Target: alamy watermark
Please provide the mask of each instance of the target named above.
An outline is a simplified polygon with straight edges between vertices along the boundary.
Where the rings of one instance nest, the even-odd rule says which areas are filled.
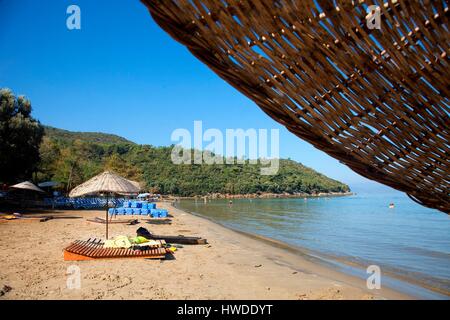
[[[377,290],[381,289],[381,269],[379,266],[375,265],[370,265],[367,269],[367,274],[371,275],[367,278],[366,285],[369,290]]]
[[[68,289],[72,290],[81,288],[81,270],[79,266],[75,265],[70,265],[67,269],[66,274],[67,276],[66,285]]]
[[[380,6],[376,5],[369,5],[366,11],[367,12],[366,19],[366,26],[371,30],[376,29],[380,30],[381,28],[381,10]]]
[[[71,5],[67,7],[66,13],[69,15],[66,20],[66,25],[69,30],[80,30],[81,28],[81,10],[79,6],[77,5]]]
[[[274,175],[278,173],[279,167],[279,129],[273,129],[269,130],[265,129],[226,129],[225,134],[220,130],[212,128],[203,131],[203,125],[202,121],[194,121],[193,135],[188,129],[181,128],[174,130],[171,136],[171,141],[176,144],[172,151],[171,157],[174,164],[205,164],[209,165],[216,164],[243,164],[247,163],[255,165],[259,163],[261,166],[260,175]]]

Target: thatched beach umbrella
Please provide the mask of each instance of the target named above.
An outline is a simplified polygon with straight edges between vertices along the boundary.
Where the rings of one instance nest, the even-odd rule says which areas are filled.
[[[38,192],[44,193],[45,191],[41,189],[29,181],[27,181],[11,186],[11,188],[25,190],[33,191]]]
[[[129,180],[110,172],[106,171],[94,177],[82,184],[76,187],[70,192],[69,197],[78,197],[86,195],[101,193],[107,193],[106,210],[106,239],[108,239],[108,194],[135,194],[139,192],[140,188],[139,183]]]

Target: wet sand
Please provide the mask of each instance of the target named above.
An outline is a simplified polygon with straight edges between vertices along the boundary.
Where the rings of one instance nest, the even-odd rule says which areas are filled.
[[[159,207],[167,208],[173,217],[170,225],[153,225],[141,220],[139,225],[110,225],[110,236],[124,235],[135,236],[137,228],[144,227],[155,234],[172,235],[200,236],[208,239],[208,245],[185,245],[176,251],[172,260],[121,259],[75,262],[63,261],[63,249],[73,241],[91,238],[105,238],[105,225],[87,222],[85,218],[104,217],[104,211],[91,211],[59,210],[43,212],[36,211],[36,215],[52,215],[58,218],[46,222],[12,221],[0,223],[0,291],[5,285],[13,288],[2,295],[0,299],[280,299],[412,299],[407,295],[385,288],[378,290],[367,290],[365,280],[351,276],[268,242],[230,230],[208,220],[177,209],[166,203],[160,203]],[[77,289],[67,289],[68,268],[73,265],[79,266],[81,273],[81,287]]]

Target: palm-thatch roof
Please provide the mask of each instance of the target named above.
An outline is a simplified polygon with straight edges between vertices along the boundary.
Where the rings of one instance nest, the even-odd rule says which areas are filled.
[[[199,59],[230,84],[251,99],[266,113],[296,135],[345,164],[363,176],[405,192],[414,200],[424,205],[450,213],[450,189],[449,130],[450,126],[449,11],[447,1],[373,0],[370,12],[366,1],[290,0],[219,1],[213,0],[172,0],[162,1],[142,0],[157,23],[174,38],[183,44]]]
[[[94,177],[80,185],[76,187],[70,192],[69,197],[79,197],[81,196],[99,193],[129,194],[137,194],[140,190],[139,183],[129,180],[110,172],[106,171]]]
[[[38,192],[45,193],[45,191],[41,189],[29,181],[24,181],[26,182],[19,183],[12,186],[10,188],[25,190],[33,191]]]

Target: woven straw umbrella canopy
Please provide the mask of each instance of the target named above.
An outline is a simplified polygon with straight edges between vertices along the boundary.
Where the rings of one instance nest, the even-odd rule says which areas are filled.
[[[11,186],[11,188],[18,189],[34,191],[43,193],[46,192],[35,185],[32,182],[28,181],[24,181],[26,182],[19,183],[15,185]]]
[[[80,185],[76,187],[70,192],[69,196],[72,197],[81,197],[81,196],[99,193],[114,194],[137,194],[140,190],[139,183],[129,180],[110,172],[106,171],[94,177]],[[108,199],[107,197],[106,214],[106,237],[108,240]]]
[[[106,171],[94,177],[80,185],[76,187],[70,192],[69,197],[80,197],[86,195],[100,193],[123,194],[129,194],[138,193],[140,190],[139,184],[137,182],[131,181],[115,174],[110,172]]]
[[[444,0],[429,1],[388,0],[358,1],[336,0],[247,0],[167,0],[163,1],[141,0],[148,8],[155,21],[176,40],[186,46],[190,52],[226,81],[257,104],[262,110],[297,136],[342,162],[361,175],[407,193],[414,200],[426,206],[450,213],[450,163],[449,130],[450,126],[449,13],[448,3]]]

